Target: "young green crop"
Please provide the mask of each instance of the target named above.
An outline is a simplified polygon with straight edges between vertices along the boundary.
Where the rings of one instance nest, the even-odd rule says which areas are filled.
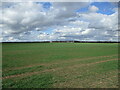
[[[10,87],[11,88],[58,88],[56,87],[64,88],[68,87],[69,88],[73,87],[76,88],[87,88],[91,87],[100,88],[117,88],[118,86],[118,71],[117,73],[118,65],[118,44],[116,43],[3,43],[2,45],[3,53],[2,51],[3,57],[3,87],[6,88]]]

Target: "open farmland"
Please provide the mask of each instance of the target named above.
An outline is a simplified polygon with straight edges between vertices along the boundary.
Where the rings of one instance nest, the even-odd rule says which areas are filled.
[[[118,86],[118,44],[116,43],[3,43],[3,73],[3,88],[117,88]]]

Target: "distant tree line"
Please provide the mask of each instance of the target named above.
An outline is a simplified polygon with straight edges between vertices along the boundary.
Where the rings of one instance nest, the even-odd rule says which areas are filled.
[[[27,41],[25,42],[1,42],[4,43],[120,43],[120,42],[116,41],[30,41],[32,42]]]

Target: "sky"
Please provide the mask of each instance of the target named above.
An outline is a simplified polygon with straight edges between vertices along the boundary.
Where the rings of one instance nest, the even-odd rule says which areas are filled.
[[[118,41],[118,36],[119,38],[118,31],[118,3],[108,2],[3,2],[1,7],[0,8],[0,12],[2,12],[0,15],[0,22],[0,32],[3,36],[0,36],[0,41],[7,42],[14,41],[12,42],[27,41],[65,41],[102,41]]]

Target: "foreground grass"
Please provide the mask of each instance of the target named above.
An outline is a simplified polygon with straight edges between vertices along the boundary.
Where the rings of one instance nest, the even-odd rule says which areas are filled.
[[[18,88],[57,88],[57,87],[61,88],[72,87],[87,88],[91,87],[102,88],[117,88],[118,86],[118,70],[117,72],[118,64],[118,60],[117,62],[118,54],[118,45],[115,43],[63,43],[7,43],[9,44],[5,43],[3,45],[3,77],[8,77],[5,79],[3,79],[3,87]],[[108,57],[99,57],[101,56],[110,56]],[[106,60],[111,60],[109,61]],[[13,76],[11,77],[8,76]]]

